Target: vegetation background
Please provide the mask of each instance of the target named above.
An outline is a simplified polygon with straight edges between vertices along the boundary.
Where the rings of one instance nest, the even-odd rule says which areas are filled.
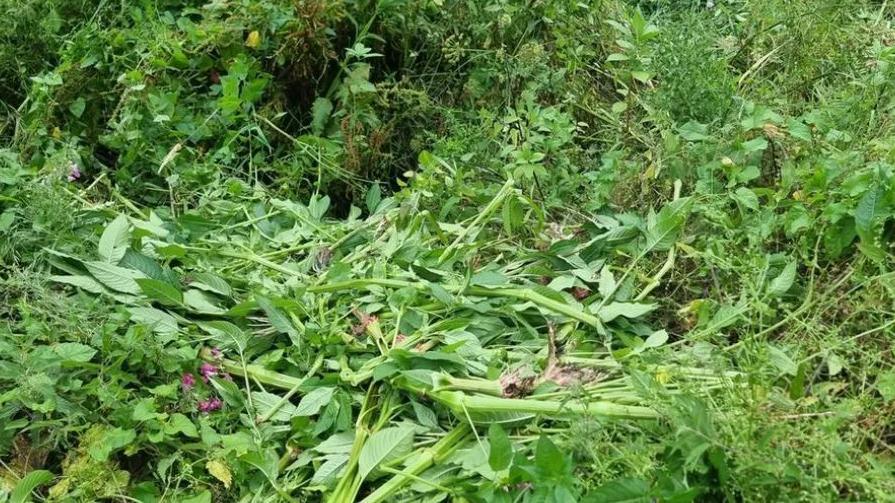
[[[892,501],[895,493],[895,355],[895,121],[895,6],[886,0],[21,0],[0,2],[0,501],[353,501],[394,479],[394,501]],[[465,421],[445,404],[416,399],[406,371],[420,368],[505,385],[507,376],[549,376],[558,348],[570,357],[600,352],[625,367],[620,403],[647,406],[657,420],[613,420],[589,414],[571,423],[547,414],[523,425],[503,419],[481,420],[467,447],[413,477],[388,478]],[[422,295],[403,283],[392,293],[362,287],[339,293],[346,281],[371,279],[441,284]],[[665,364],[704,369],[722,381],[683,380],[670,392],[662,369]],[[395,345],[414,332],[439,335],[428,362]],[[283,390],[273,404],[257,404],[279,381],[262,371],[309,380],[296,383],[298,413]],[[337,436],[367,429],[389,449],[364,469],[363,440]],[[210,347],[222,347],[237,385],[201,365]],[[499,285],[528,288],[517,303],[484,300]],[[587,379],[568,389],[542,389],[531,396],[587,397]],[[372,381],[340,380],[345,370],[363,373],[371,361],[384,368]],[[575,308],[557,312],[544,298]],[[625,307],[609,316],[610,298]]]

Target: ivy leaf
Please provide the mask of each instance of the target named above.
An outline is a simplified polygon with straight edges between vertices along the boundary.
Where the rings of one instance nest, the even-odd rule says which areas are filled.
[[[358,461],[360,480],[364,479],[375,469],[380,466],[410,453],[412,449],[414,432],[412,428],[402,427],[389,427],[376,432],[367,440],[362,449]]]
[[[109,263],[116,264],[122,259],[127,249],[130,233],[129,231],[130,225],[127,219],[124,215],[118,215],[114,220],[107,225],[100,239],[98,246],[98,255],[105,261]]]
[[[154,300],[166,305],[177,306],[183,304],[183,296],[180,290],[169,283],[149,278],[141,278],[135,280],[144,294]]]

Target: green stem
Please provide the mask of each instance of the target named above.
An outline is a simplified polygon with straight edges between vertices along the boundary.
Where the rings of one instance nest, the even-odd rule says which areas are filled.
[[[443,263],[450,255],[473,231],[479,227],[482,222],[501,206],[506,198],[512,192],[514,182],[512,178],[509,178],[499,191],[486,207],[482,210],[471,224],[465,228],[449,246],[445,248],[438,260],[438,264]]]

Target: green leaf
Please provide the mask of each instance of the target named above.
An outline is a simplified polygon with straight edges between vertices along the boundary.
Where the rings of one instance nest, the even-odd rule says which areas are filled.
[[[886,403],[895,400],[895,372],[889,372],[878,375],[876,383],[876,388]]]
[[[806,142],[812,142],[812,134],[810,128],[805,124],[797,119],[791,118],[787,124],[787,128],[790,135],[791,136]]]
[[[327,485],[337,477],[347,464],[349,458],[349,454],[332,454],[324,457],[325,461],[318,467],[311,481],[311,485]]]
[[[768,346],[768,353],[770,362],[782,373],[788,375],[795,376],[798,371],[798,366],[784,351],[774,346]]]
[[[123,215],[118,215],[114,220],[107,225],[100,239],[98,246],[98,255],[106,262],[116,264],[123,258],[127,248],[130,234],[129,230],[130,226],[128,219]]]
[[[599,309],[596,314],[605,322],[609,322],[620,316],[627,318],[637,318],[654,310],[658,306],[655,304],[647,304],[631,303],[613,302]]]
[[[84,344],[72,342],[67,343],[61,343],[53,346],[53,350],[63,361],[86,362],[91,360],[98,350]]]
[[[107,460],[110,454],[116,450],[131,444],[136,438],[136,431],[128,429],[123,429],[119,427],[103,433],[101,439],[96,442],[89,447],[88,452],[92,458],[98,461],[103,461]]]
[[[218,276],[210,273],[201,272],[201,273],[193,273],[193,280],[190,284],[190,286],[221,295],[225,297],[232,297],[232,290],[230,286],[225,280]]]
[[[732,196],[739,204],[748,209],[755,211],[759,210],[759,200],[754,191],[745,187],[738,187]]]
[[[333,105],[330,100],[321,97],[315,100],[312,106],[312,118],[311,127],[313,134],[319,136],[323,134],[327,123],[333,110]]]
[[[195,438],[199,438],[199,433],[194,423],[186,416],[180,413],[173,413],[166,423],[164,429],[166,435],[176,435],[177,433],[181,433],[188,437]]]
[[[251,396],[256,409],[257,416],[265,416],[270,412],[273,407],[278,406],[277,410],[270,416],[270,421],[279,422],[286,422],[290,421],[292,417],[296,416],[296,406],[288,401],[282,401],[282,397],[271,393],[263,392],[253,392]]]
[[[535,454],[535,465],[543,472],[549,476],[554,476],[561,475],[565,472],[567,461],[565,457],[553,442],[546,435],[542,435],[538,441]]]
[[[610,297],[616,290],[617,286],[616,281],[610,267],[607,265],[601,269],[600,273],[598,291],[605,298]]]
[[[381,189],[379,183],[375,182],[367,191],[365,197],[365,204],[369,213],[371,214],[375,213],[380,203],[381,199]]]
[[[31,500],[31,493],[40,486],[48,483],[54,479],[53,473],[46,470],[33,470],[20,479],[9,496],[9,503],[24,503]]]
[[[102,285],[91,277],[87,276],[73,275],[55,275],[48,278],[52,281],[71,285],[82,289],[90,293],[98,294],[102,294],[108,291]]]
[[[681,198],[665,205],[654,218],[651,218],[649,223],[645,232],[646,242],[644,248],[641,253],[644,254],[658,250],[666,250],[673,246],[677,238],[677,234],[683,225],[689,212],[691,204],[691,198]]]
[[[489,457],[488,461],[491,468],[496,471],[502,470],[508,468],[513,457],[513,449],[509,438],[501,426],[497,423],[493,423],[489,428],[488,437],[490,448]]]
[[[611,481],[598,488],[590,494],[591,498],[590,501],[604,503],[649,503],[653,501],[648,483],[642,479],[628,478],[624,478]]]
[[[160,335],[173,335],[177,333],[179,329],[177,321],[173,316],[163,311],[153,308],[136,307],[128,309],[132,320],[138,323],[144,324],[152,328],[154,332]]]
[[[778,297],[786,293],[792,286],[795,279],[797,268],[797,263],[794,261],[790,261],[783,269],[778,276],[772,280],[768,288],[768,294],[773,297]]]
[[[270,300],[265,297],[260,296],[256,296],[256,301],[259,307],[264,311],[273,327],[280,333],[288,335],[293,344],[298,345],[300,342],[300,336],[288,317],[273,304]]]
[[[880,184],[876,184],[866,191],[858,203],[854,214],[856,229],[863,239],[867,239],[873,236],[882,218],[886,214],[884,200],[886,189]]]
[[[69,104],[69,110],[76,118],[80,118],[83,114],[86,108],[86,103],[83,97],[78,97]]]
[[[139,295],[142,291],[135,280],[147,277],[141,272],[124,268],[104,262],[93,261],[83,262],[87,269],[95,279],[105,286],[115,291],[135,295]]]
[[[206,490],[202,490],[194,496],[182,499],[180,503],[212,503],[212,493]]]
[[[178,289],[169,283],[149,278],[141,278],[135,280],[144,294],[152,299],[157,301],[164,305],[177,306],[183,304],[183,295]]]
[[[301,400],[295,411],[295,415],[300,416],[310,416],[318,414],[323,407],[329,404],[332,398],[335,388],[329,387],[323,387],[314,389],[305,395]]]
[[[395,460],[411,452],[413,444],[414,429],[405,427],[390,427],[381,430],[371,435],[362,448],[358,462],[359,475],[362,481],[376,468]]]
[[[222,314],[226,312],[226,310],[220,307],[215,303],[215,299],[208,294],[200,290],[190,289],[185,292],[183,298],[185,305],[189,307],[196,312],[202,314]]]

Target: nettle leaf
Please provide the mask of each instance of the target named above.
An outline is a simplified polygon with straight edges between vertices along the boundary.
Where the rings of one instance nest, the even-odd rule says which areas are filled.
[[[329,404],[332,398],[335,388],[331,387],[325,387],[312,390],[303,397],[296,408],[295,415],[300,416],[310,416],[318,414],[323,407]]]
[[[609,322],[620,316],[627,318],[637,318],[654,310],[658,306],[654,304],[626,303],[620,302],[613,302],[599,309],[596,314],[605,322]]]
[[[239,327],[229,322],[221,320],[214,320],[212,321],[196,323],[199,327],[209,333],[222,348],[226,348],[237,347],[240,351],[244,350],[248,342],[249,336]]]
[[[390,427],[381,430],[371,435],[362,448],[358,461],[359,475],[362,480],[367,478],[370,473],[379,466],[384,465],[411,452],[413,447],[414,429],[405,427]]]
[[[177,321],[173,316],[163,311],[153,308],[134,307],[129,309],[130,314],[133,321],[149,326],[156,333],[160,335],[174,335],[178,332],[179,328]]]
[[[354,441],[355,433],[351,431],[334,434],[313,448],[314,451],[324,454],[346,454],[350,453]]]
[[[127,248],[130,235],[130,224],[127,218],[123,215],[118,215],[114,220],[107,225],[100,239],[98,246],[98,255],[105,261],[109,263],[116,264],[123,258]]]
[[[107,263],[95,261],[83,262],[87,269],[96,280],[105,286],[115,291],[135,295],[139,295],[142,291],[135,280],[146,277],[143,273],[132,269],[128,269]]]
[[[494,423],[489,427],[488,438],[490,449],[488,461],[491,468],[496,471],[502,470],[508,468],[513,458],[513,449],[509,438],[503,428],[498,423]]]
[[[656,215],[650,218],[645,233],[646,241],[643,249],[641,253],[645,254],[654,251],[666,250],[673,246],[677,238],[678,233],[682,227],[690,210],[691,204],[691,198],[681,198],[665,205]]]
[[[229,284],[222,278],[216,275],[209,273],[202,272],[193,274],[193,280],[190,284],[190,286],[226,297],[232,297],[232,290]]]
[[[792,261],[787,264],[780,273],[780,274],[771,281],[768,288],[768,295],[775,297],[785,294],[792,286],[796,277],[797,265],[796,261]]]
[[[877,376],[876,385],[877,390],[887,403],[895,400],[895,372],[886,372],[888,373],[883,373]]]
[[[65,361],[84,362],[90,361],[96,353],[97,350],[88,345],[73,342],[61,343],[52,347],[55,354]]]
[[[759,210],[759,199],[755,192],[745,187],[739,187],[732,195],[735,200],[741,205],[746,208],[755,211]]]
[[[169,283],[149,278],[143,278],[135,280],[144,294],[154,300],[166,305],[177,306],[183,304],[183,296],[180,290]]]
[[[54,479],[53,473],[47,470],[35,470],[30,472],[20,479],[9,496],[9,503],[24,503],[31,500],[31,493],[39,487],[48,483]]]
[[[298,345],[300,342],[300,335],[287,316],[273,304],[270,300],[265,297],[260,296],[256,296],[256,301],[258,305],[264,312],[267,316],[272,326],[279,332],[287,335],[294,344]]]

